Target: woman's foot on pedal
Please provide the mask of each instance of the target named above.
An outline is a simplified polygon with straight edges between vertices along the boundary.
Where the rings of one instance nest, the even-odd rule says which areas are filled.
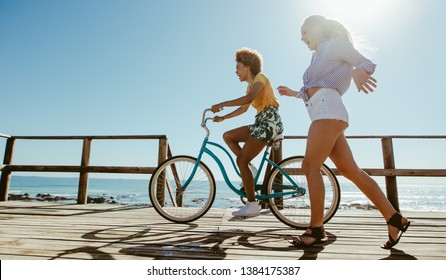
[[[232,212],[232,215],[239,217],[254,217],[260,215],[260,210],[258,202],[254,201],[255,202],[249,202],[243,207],[240,210]]]

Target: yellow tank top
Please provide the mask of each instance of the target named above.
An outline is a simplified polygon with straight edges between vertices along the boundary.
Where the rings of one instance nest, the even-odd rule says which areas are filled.
[[[265,107],[271,107],[269,106],[277,107],[279,106],[279,102],[275,95],[270,82],[268,78],[262,73],[260,73],[255,76],[253,83],[259,82],[263,84],[263,87],[261,91],[258,95],[251,103],[252,107],[256,109],[258,113],[262,111]],[[246,94],[247,93],[248,94],[251,89],[251,85],[248,85]]]

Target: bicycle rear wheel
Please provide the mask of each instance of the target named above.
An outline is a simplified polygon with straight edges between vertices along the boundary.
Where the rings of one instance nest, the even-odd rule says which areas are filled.
[[[185,223],[193,221],[204,215],[212,205],[215,198],[216,189],[214,177],[208,167],[200,161],[194,175],[185,189],[183,190],[184,185],[191,175],[194,169],[197,159],[189,156],[175,156],[163,162],[155,171],[151,178],[149,186],[149,194],[152,205],[159,214],[168,220],[179,223]]]
[[[295,185],[302,189],[296,193],[269,199],[269,207],[273,214],[282,222],[294,228],[306,228],[310,225],[311,212],[311,208],[308,188],[308,184],[305,177],[302,172],[302,166],[303,156],[296,156],[285,159],[279,163],[280,169],[274,168],[269,175],[267,190],[267,194],[276,194],[296,189]],[[324,164],[320,169],[323,179],[325,190],[324,217],[324,223],[327,223],[335,214],[338,208],[340,201],[340,189],[339,184],[334,174],[329,167]],[[281,172],[281,169],[288,174],[294,183],[289,181]]]

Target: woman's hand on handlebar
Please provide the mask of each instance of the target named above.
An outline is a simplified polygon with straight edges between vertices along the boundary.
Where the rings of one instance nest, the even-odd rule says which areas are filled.
[[[211,111],[214,113],[216,113],[222,110],[223,110],[223,106],[220,104],[215,104],[217,105],[214,105],[211,107]]]
[[[213,122],[220,122],[224,121],[224,117],[219,116],[215,116],[213,119]]]

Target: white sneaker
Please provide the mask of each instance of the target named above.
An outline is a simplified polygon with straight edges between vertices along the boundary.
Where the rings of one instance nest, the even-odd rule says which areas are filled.
[[[258,202],[254,201],[256,202],[249,202],[243,207],[240,210],[232,212],[232,215],[242,217],[254,217],[260,215],[260,210]]]

